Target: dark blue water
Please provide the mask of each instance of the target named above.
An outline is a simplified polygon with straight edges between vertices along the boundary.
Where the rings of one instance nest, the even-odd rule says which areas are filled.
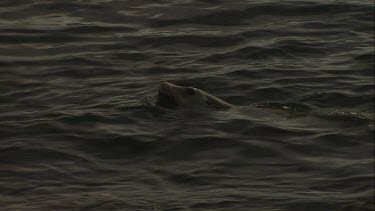
[[[2,0],[0,6],[0,210],[258,210],[312,210],[374,210],[374,2],[365,0],[266,1],[182,0],[133,0],[123,1],[101,0],[42,1]],[[159,109],[154,101],[158,85],[165,80],[180,85],[197,87],[239,107],[227,110],[211,110]],[[298,115],[272,112],[267,109],[253,110],[246,106],[253,104],[291,108],[290,112]]]

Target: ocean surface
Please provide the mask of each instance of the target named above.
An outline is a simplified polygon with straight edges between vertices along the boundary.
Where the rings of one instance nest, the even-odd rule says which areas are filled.
[[[0,5],[0,210],[115,210],[144,211],[197,210],[248,211],[295,211],[374,210],[374,2],[370,0],[312,0],[308,1],[248,0],[69,0],[1,0]],[[154,104],[158,86],[165,81],[199,88],[237,106],[229,110],[191,109],[166,109]],[[288,108],[279,113],[271,112],[272,108]],[[263,108],[249,109],[253,104],[263,105]]]

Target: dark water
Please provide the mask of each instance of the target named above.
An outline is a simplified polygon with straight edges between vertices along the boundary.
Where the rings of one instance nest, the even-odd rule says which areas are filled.
[[[2,0],[0,6],[0,210],[313,210],[374,210],[374,66],[374,1],[322,1],[276,1],[173,0],[83,1]],[[293,117],[239,107],[225,111],[169,110],[160,109],[152,103],[158,86],[163,80],[182,85],[198,87],[231,103],[242,106],[256,103],[287,106],[297,110],[301,108],[303,114]]]

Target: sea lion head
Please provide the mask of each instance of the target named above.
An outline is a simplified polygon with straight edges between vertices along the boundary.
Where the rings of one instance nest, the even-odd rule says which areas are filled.
[[[180,86],[167,82],[163,82],[159,87],[157,99],[157,104],[166,107],[170,108],[183,107],[191,108],[198,107],[205,107],[210,108],[223,109],[232,107],[234,106],[220,99],[197,88],[191,87],[186,87]]]

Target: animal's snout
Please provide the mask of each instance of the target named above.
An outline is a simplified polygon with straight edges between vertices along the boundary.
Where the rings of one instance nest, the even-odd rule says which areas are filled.
[[[159,87],[159,92],[165,93],[163,92],[169,92],[170,89],[171,91],[171,89],[173,85],[174,84],[172,84],[168,82],[163,82]]]
[[[173,90],[175,87],[176,86],[171,83],[167,82],[164,82],[160,84],[158,92],[158,99],[157,103],[166,107],[168,107],[177,106],[178,104],[175,98],[174,90]]]
[[[174,85],[168,82],[164,82],[159,86],[162,88],[169,88]]]
[[[173,86],[174,85],[168,82],[163,82],[159,87],[159,95],[169,95],[167,96],[171,95],[172,90]]]

